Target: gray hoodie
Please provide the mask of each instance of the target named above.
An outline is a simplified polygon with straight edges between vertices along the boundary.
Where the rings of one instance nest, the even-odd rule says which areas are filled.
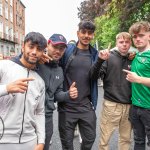
[[[0,132],[1,134],[4,128],[4,133],[1,139],[0,138],[0,143],[22,143],[30,141],[37,138],[39,144],[40,143],[44,143],[45,141],[45,120],[44,109],[45,91],[45,87],[44,82],[40,76],[34,71],[33,70],[29,70],[21,65],[21,63],[16,58],[16,62],[9,60],[1,60],[0,63],[0,116],[4,122],[4,126],[0,126]],[[28,82],[28,90],[24,94],[18,93],[11,94],[7,93],[6,86],[7,84],[22,78],[26,78],[28,77],[32,77],[36,80]]]

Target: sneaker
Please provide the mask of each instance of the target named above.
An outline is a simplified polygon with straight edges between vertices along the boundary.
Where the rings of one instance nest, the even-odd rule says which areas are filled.
[[[79,135],[79,143],[81,144],[82,143],[82,139],[80,133]]]
[[[74,133],[74,135],[75,137],[79,136],[79,131],[76,129]]]
[[[52,140],[51,139],[49,145],[51,145],[52,144]]]

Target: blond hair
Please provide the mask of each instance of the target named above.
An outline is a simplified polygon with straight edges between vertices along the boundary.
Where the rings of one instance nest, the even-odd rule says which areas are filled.
[[[121,39],[119,38],[127,39],[131,40],[131,35],[127,32],[120,32],[120,33],[116,35],[116,40]]]

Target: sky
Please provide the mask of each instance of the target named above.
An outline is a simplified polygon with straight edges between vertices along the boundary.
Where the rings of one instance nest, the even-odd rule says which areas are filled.
[[[42,33],[45,37],[47,40],[52,34],[57,33],[64,35],[66,37],[67,41],[74,40],[78,41],[77,40],[77,35],[76,33],[78,28],[78,24],[80,21],[77,14],[78,14],[77,6],[78,7],[80,7],[80,3],[84,0],[21,0],[22,2],[25,6],[26,7],[25,12],[25,32],[26,34],[29,32],[33,31]]]

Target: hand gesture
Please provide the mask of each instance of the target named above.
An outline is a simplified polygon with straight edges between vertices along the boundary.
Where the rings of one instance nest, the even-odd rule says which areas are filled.
[[[130,52],[128,58],[129,60],[133,60],[136,55],[136,52]]]
[[[39,61],[40,64],[45,64],[43,63],[47,62],[54,60],[46,54],[44,52],[43,54]]]
[[[78,97],[78,91],[76,87],[75,88],[76,84],[77,83],[73,82],[69,89],[69,94],[72,99],[74,99]]]
[[[102,50],[100,51],[98,56],[100,56],[98,57],[104,60],[108,60],[110,53],[108,49],[104,50]]]
[[[20,79],[8,84],[6,87],[7,88],[7,92],[10,93],[25,93],[28,87],[28,83],[29,81],[33,81],[35,79],[33,78],[23,78],[25,79]]]
[[[99,53],[99,58],[104,59],[102,60],[107,60],[109,58],[110,54],[110,52],[109,52],[111,47],[111,43],[109,43],[108,48],[104,50],[101,50]]]
[[[138,82],[138,81],[140,77],[141,76],[139,76],[134,72],[133,72],[123,69],[123,71],[127,73],[126,78],[128,81],[133,82],[139,83]]]

